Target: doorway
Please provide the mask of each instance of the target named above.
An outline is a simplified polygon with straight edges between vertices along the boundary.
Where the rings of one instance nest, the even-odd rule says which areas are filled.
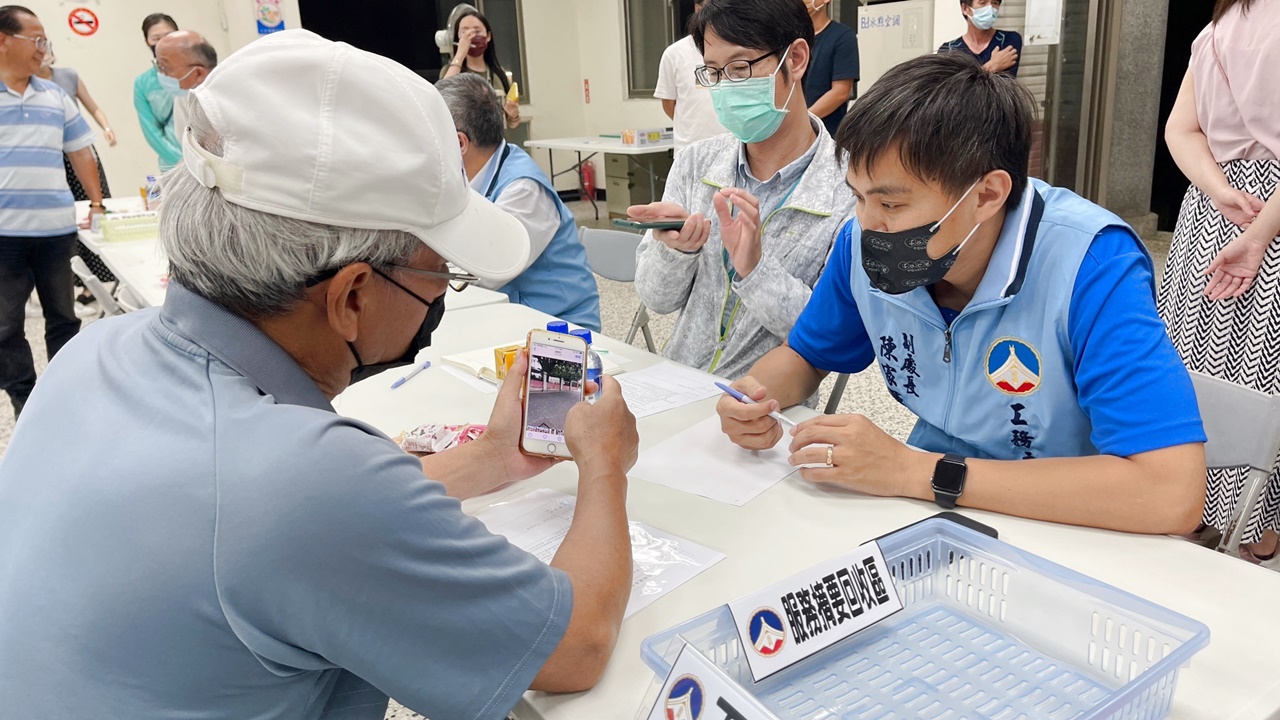
[[[1190,61],[1192,43],[1197,36],[1211,21],[1214,2],[1210,0],[1196,0],[1177,3],[1175,13],[1172,5],[1166,29],[1166,38],[1159,113],[1159,129],[1152,181],[1151,211],[1158,215],[1158,230],[1173,231],[1182,200],[1190,183],[1174,162],[1164,138],[1163,132]]]

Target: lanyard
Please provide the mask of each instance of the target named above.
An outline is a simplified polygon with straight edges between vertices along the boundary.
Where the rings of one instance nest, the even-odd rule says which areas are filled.
[[[768,218],[771,218],[774,213],[783,208],[800,183],[803,179],[804,173],[801,174],[771,212],[766,215],[762,212],[761,216],[762,220],[761,227],[759,231],[761,235],[761,242],[763,242],[763,231]],[[728,280],[731,284],[735,273],[730,256],[726,248],[722,247],[722,259],[727,275]],[[722,323],[722,337],[727,329]]]
[[[496,163],[494,163],[492,173],[488,181],[485,186],[484,197],[491,201],[495,198],[491,197],[496,185],[503,165],[510,154],[511,148],[504,140],[502,153],[498,158]]]

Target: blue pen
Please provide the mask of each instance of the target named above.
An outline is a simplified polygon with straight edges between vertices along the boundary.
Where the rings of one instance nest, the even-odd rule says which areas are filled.
[[[421,372],[431,366],[431,361],[425,361],[422,365],[415,367],[411,372],[395,381],[391,386],[391,389],[396,389]]]
[[[715,382],[715,385],[725,393],[745,404],[758,404],[747,396],[723,383]],[[796,423],[779,412],[768,412],[768,416],[773,418],[786,427],[795,427]]]

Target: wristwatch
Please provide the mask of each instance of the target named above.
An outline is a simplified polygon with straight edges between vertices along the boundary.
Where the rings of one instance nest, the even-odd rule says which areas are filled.
[[[967,471],[966,459],[958,454],[948,453],[936,463],[934,474],[931,482],[931,486],[935,496],[935,503],[945,509],[954,509],[964,489]]]

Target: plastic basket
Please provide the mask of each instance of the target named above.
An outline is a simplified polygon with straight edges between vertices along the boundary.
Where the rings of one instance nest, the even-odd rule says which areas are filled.
[[[122,242],[154,239],[158,237],[159,226],[158,215],[155,211],[135,213],[113,213],[104,215],[100,221],[101,233],[105,242]]]
[[[685,639],[784,720],[923,719],[1158,719],[1168,714],[1179,669],[1209,643],[1209,629],[1201,623],[949,521],[933,518],[881,538],[880,545],[905,606],[903,611],[756,684],[752,679],[727,606],[722,606],[644,640],[642,659],[660,678],[667,675]]]

